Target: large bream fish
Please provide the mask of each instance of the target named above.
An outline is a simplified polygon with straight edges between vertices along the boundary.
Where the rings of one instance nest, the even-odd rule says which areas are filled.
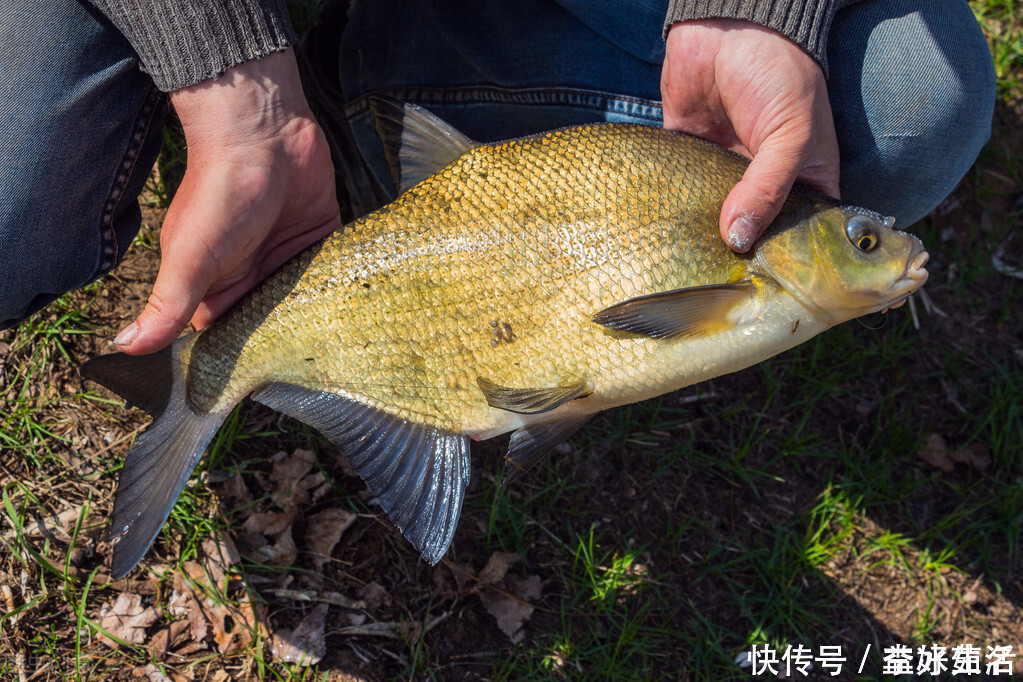
[[[115,501],[113,574],[118,578],[136,565],[153,541],[199,458],[231,409],[246,396],[315,427],[340,448],[396,525],[429,562],[438,562],[452,541],[469,475],[469,442],[512,432],[507,461],[513,479],[601,410],[646,399],[760,362],[846,320],[899,304],[925,281],[927,255],[916,237],[893,230],[891,220],[796,186],[772,227],[749,254],[734,254],[719,237],[718,216],[723,200],[747,167],[747,160],[707,141],[662,129],[630,124],[583,125],[496,144],[477,144],[421,108],[380,100],[374,106],[401,193],[396,201],[354,222],[288,262],[209,328],[178,339],[169,351],[142,357],[113,354],[88,361],[82,371],[157,417],[127,455]]]

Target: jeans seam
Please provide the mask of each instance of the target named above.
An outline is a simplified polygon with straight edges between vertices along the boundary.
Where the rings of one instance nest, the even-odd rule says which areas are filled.
[[[368,109],[367,97],[371,94],[386,94],[396,99],[420,102],[427,100],[447,104],[466,104],[505,103],[545,105],[558,104],[581,106],[598,110],[605,110],[593,103],[599,100],[604,100],[629,104],[641,107],[660,107],[662,102],[633,96],[588,89],[564,87],[555,85],[524,88],[518,88],[488,85],[479,85],[448,87],[434,87],[418,85],[389,87],[358,97],[347,105],[350,114]]]
[[[114,215],[123,198],[153,120],[163,100],[164,93],[151,86],[136,116],[127,147],[118,167],[118,171],[110,192],[105,203],[101,219],[100,240],[100,260],[97,276],[104,274],[112,269],[116,264],[119,251],[116,231],[114,227]]]

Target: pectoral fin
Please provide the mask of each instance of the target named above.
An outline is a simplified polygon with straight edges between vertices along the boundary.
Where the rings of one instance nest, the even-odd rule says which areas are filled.
[[[477,377],[477,383],[489,405],[496,408],[521,414],[534,414],[550,411],[571,400],[589,395],[590,390],[586,382],[577,382],[569,385],[546,388],[509,388],[494,383],[482,377]]]
[[[531,424],[518,429],[512,433],[506,458],[507,464],[505,478],[501,486],[506,486],[520,479],[525,473],[558,445],[567,439],[589,420],[592,415],[575,415],[568,418],[542,423]]]
[[[417,424],[347,398],[290,384],[274,383],[252,395],[253,399],[313,426],[339,447],[357,473],[362,477],[392,521],[430,564],[436,564],[446,552],[454,536],[470,472],[468,437]]]
[[[610,329],[634,333],[658,339],[670,339],[708,335],[726,330],[733,325],[728,318],[733,309],[750,299],[756,293],[756,285],[750,280],[744,280],[735,283],[694,287],[669,291],[633,298],[605,309],[593,316],[594,322]]]

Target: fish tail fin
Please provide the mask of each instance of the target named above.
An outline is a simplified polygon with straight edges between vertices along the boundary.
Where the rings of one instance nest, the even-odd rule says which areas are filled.
[[[171,349],[146,356],[133,356],[117,353],[89,360],[82,368],[83,376],[105,386],[154,415],[156,419],[137,439],[126,457],[118,482],[109,538],[113,544],[112,577],[117,580],[132,570],[150,548],[195,466],[230,410],[203,415],[194,413],[187,402],[183,366],[178,359],[184,339],[179,339]]]

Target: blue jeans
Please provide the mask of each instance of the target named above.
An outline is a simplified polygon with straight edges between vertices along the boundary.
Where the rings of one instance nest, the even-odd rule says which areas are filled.
[[[472,137],[489,142],[576,123],[604,120],[660,125],[659,85],[665,0],[357,0],[351,9],[339,49],[343,119],[356,143],[346,168],[366,167],[343,178],[358,212],[374,207],[360,198],[392,190],[365,96],[378,91],[425,106]],[[0,320],[9,327],[63,293],[103,274],[119,260],[140,223],[136,200],[158,152],[164,101],[138,67],[130,47],[105,19],[76,0],[25,0],[0,14],[0,288]],[[828,86],[842,154],[842,198],[895,217],[905,227],[927,214],[956,186],[988,138],[994,99],[994,73],[987,45],[966,3],[961,0],[865,0],[839,12],[830,34]]]
[[[159,151],[166,98],[140,70],[130,45],[99,12],[74,0],[22,0],[4,3],[0,15],[0,326],[9,327],[66,292],[89,283],[118,264],[138,230],[141,218],[137,200]]]

